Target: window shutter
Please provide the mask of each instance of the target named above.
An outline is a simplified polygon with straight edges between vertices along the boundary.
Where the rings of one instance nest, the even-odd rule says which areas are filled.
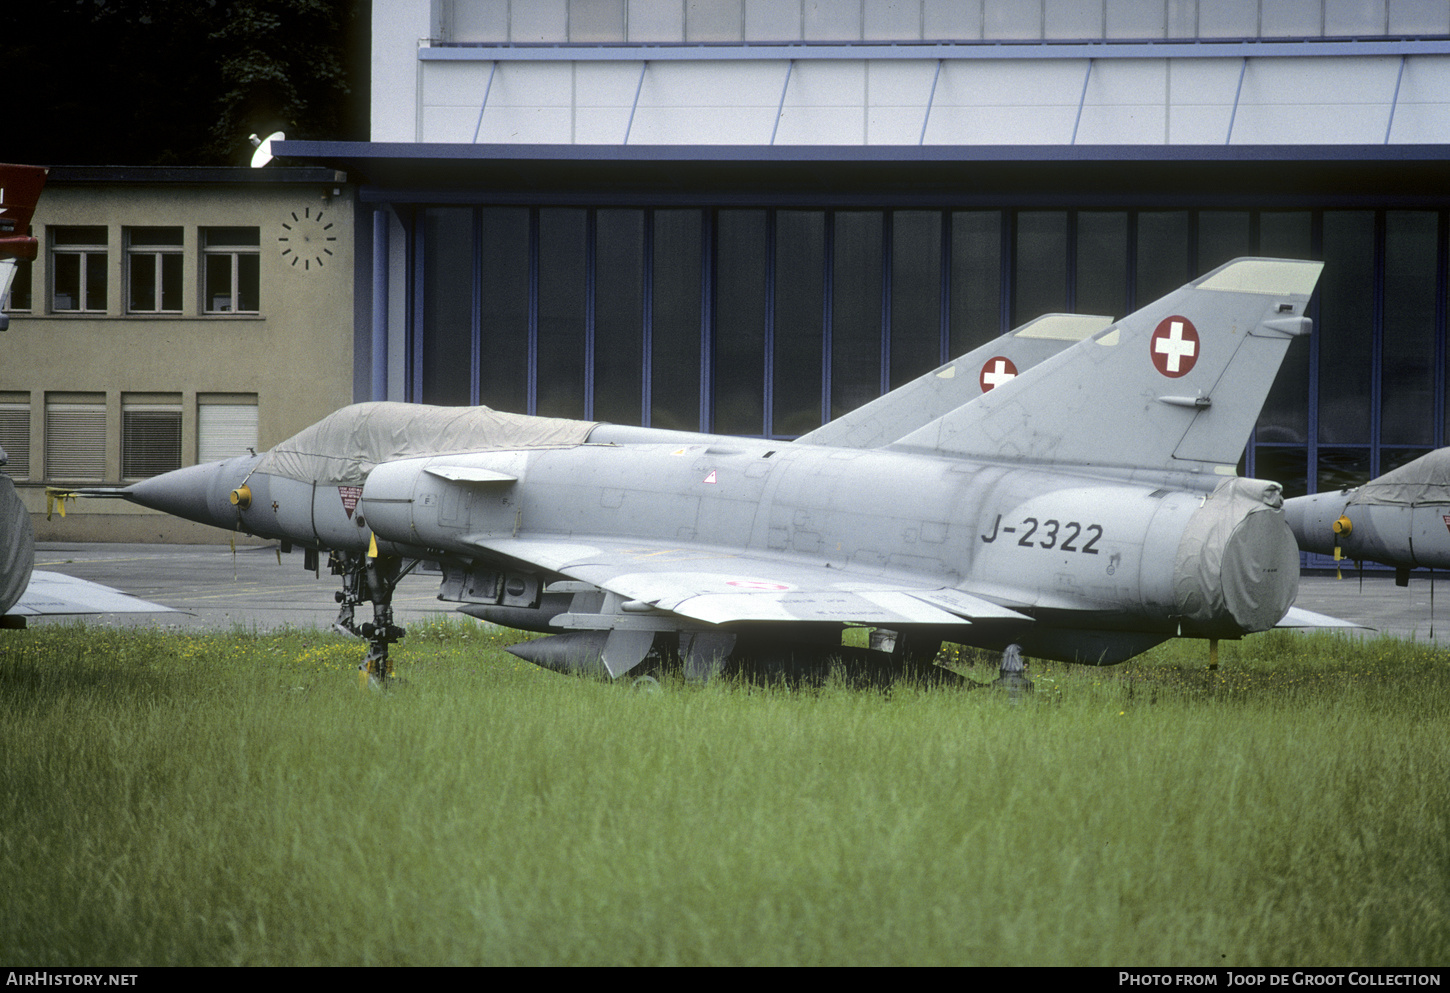
[[[122,477],[130,479],[145,478],[181,468],[181,412],[173,407],[146,405],[131,405],[123,408]]]
[[[258,441],[258,428],[257,405],[251,404],[202,403],[198,408],[198,460],[201,464],[248,454],[248,450],[256,448]]]
[[[27,404],[0,404],[0,446],[8,455],[8,463],[2,470],[13,479],[28,479],[30,475],[30,410]]]
[[[96,482],[103,481],[105,474],[106,416],[104,403],[58,403],[49,403],[46,410],[45,473],[50,479]]]

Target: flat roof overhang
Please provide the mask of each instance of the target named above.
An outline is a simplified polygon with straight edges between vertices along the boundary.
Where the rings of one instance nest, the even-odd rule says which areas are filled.
[[[57,165],[50,168],[49,178],[51,182],[61,184],[151,185],[186,185],[205,186],[232,185],[337,183],[348,182],[350,178],[334,170],[314,165],[305,165],[256,170],[245,167],[170,166],[166,167],[126,166]]]
[[[1450,145],[858,146],[681,146],[392,143],[287,140],[273,146],[278,156],[346,171],[350,179],[363,184],[362,199],[374,202],[578,202],[639,200],[654,203],[929,202],[939,204],[990,202],[1008,198],[1026,203],[1082,202],[1084,198],[1121,203],[1178,201],[1207,204],[1220,201],[1361,199],[1443,204],[1450,196]]]

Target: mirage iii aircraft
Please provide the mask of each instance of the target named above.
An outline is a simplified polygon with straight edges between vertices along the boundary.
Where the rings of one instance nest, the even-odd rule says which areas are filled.
[[[875,672],[925,671],[942,641],[1091,664],[1118,663],[1170,637],[1233,638],[1274,627],[1335,622],[1291,609],[1298,586],[1298,552],[1276,483],[1236,477],[1234,468],[1291,340],[1312,330],[1304,311],[1321,271],[1319,262],[1242,257],[1121,320],[1073,318],[1021,329],[791,443],[461,409],[371,402],[344,408],[263,454],[189,467],[118,489],[80,493],[117,496],[183,517],[304,547],[310,569],[325,550],[342,582],[339,626],[369,639],[365,671],[381,681],[389,676],[388,645],[403,634],[391,617],[391,593],[399,577],[421,561],[441,571],[440,597],[476,617],[553,636],[515,645],[514,653],[553,669],[624,675],[647,659],[678,660],[691,680],[727,671],[812,672],[841,659]],[[870,648],[842,647],[847,627],[870,627]],[[373,602],[374,622],[356,625],[355,607]]]

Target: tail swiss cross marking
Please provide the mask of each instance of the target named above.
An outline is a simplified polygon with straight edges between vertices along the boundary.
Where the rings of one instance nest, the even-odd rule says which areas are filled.
[[[1154,366],[1162,374],[1170,378],[1178,378],[1188,373],[1195,366],[1199,353],[1200,339],[1195,327],[1187,318],[1175,315],[1166,318],[1157,325],[1151,337],[1150,352]]]

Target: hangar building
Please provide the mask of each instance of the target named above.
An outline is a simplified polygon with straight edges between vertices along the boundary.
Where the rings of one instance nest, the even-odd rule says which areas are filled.
[[[1317,333],[1295,343],[1245,455],[1243,472],[1281,481],[1290,495],[1357,482],[1446,444],[1446,308],[1450,231],[1450,3],[1434,0],[395,0],[372,4],[371,141],[283,141],[274,169],[324,166],[346,174],[353,194],[351,314],[333,313],[352,358],[353,399],[390,398],[789,439],[1043,312],[1124,314],[1235,256],[1259,254],[1323,259],[1326,267],[1311,309]],[[259,423],[275,417],[256,388]]]
[[[791,438],[1020,323],[1053,310],[1120,316],[1237,255],[1323,258],[1313,337],[1295,344],[1245,456],[1244,472],[1282,481],[1291,496],[1377,475],[1445,442],[1447,215],[1450,195],[1450,4],[1437,0],[402,0],[373,5],[371,142],[286,141],[280,153],[346,170],[359,186],[359,265],[371,267],[357,359],[372,396],[447,404],[483,403],[513,411]]]

